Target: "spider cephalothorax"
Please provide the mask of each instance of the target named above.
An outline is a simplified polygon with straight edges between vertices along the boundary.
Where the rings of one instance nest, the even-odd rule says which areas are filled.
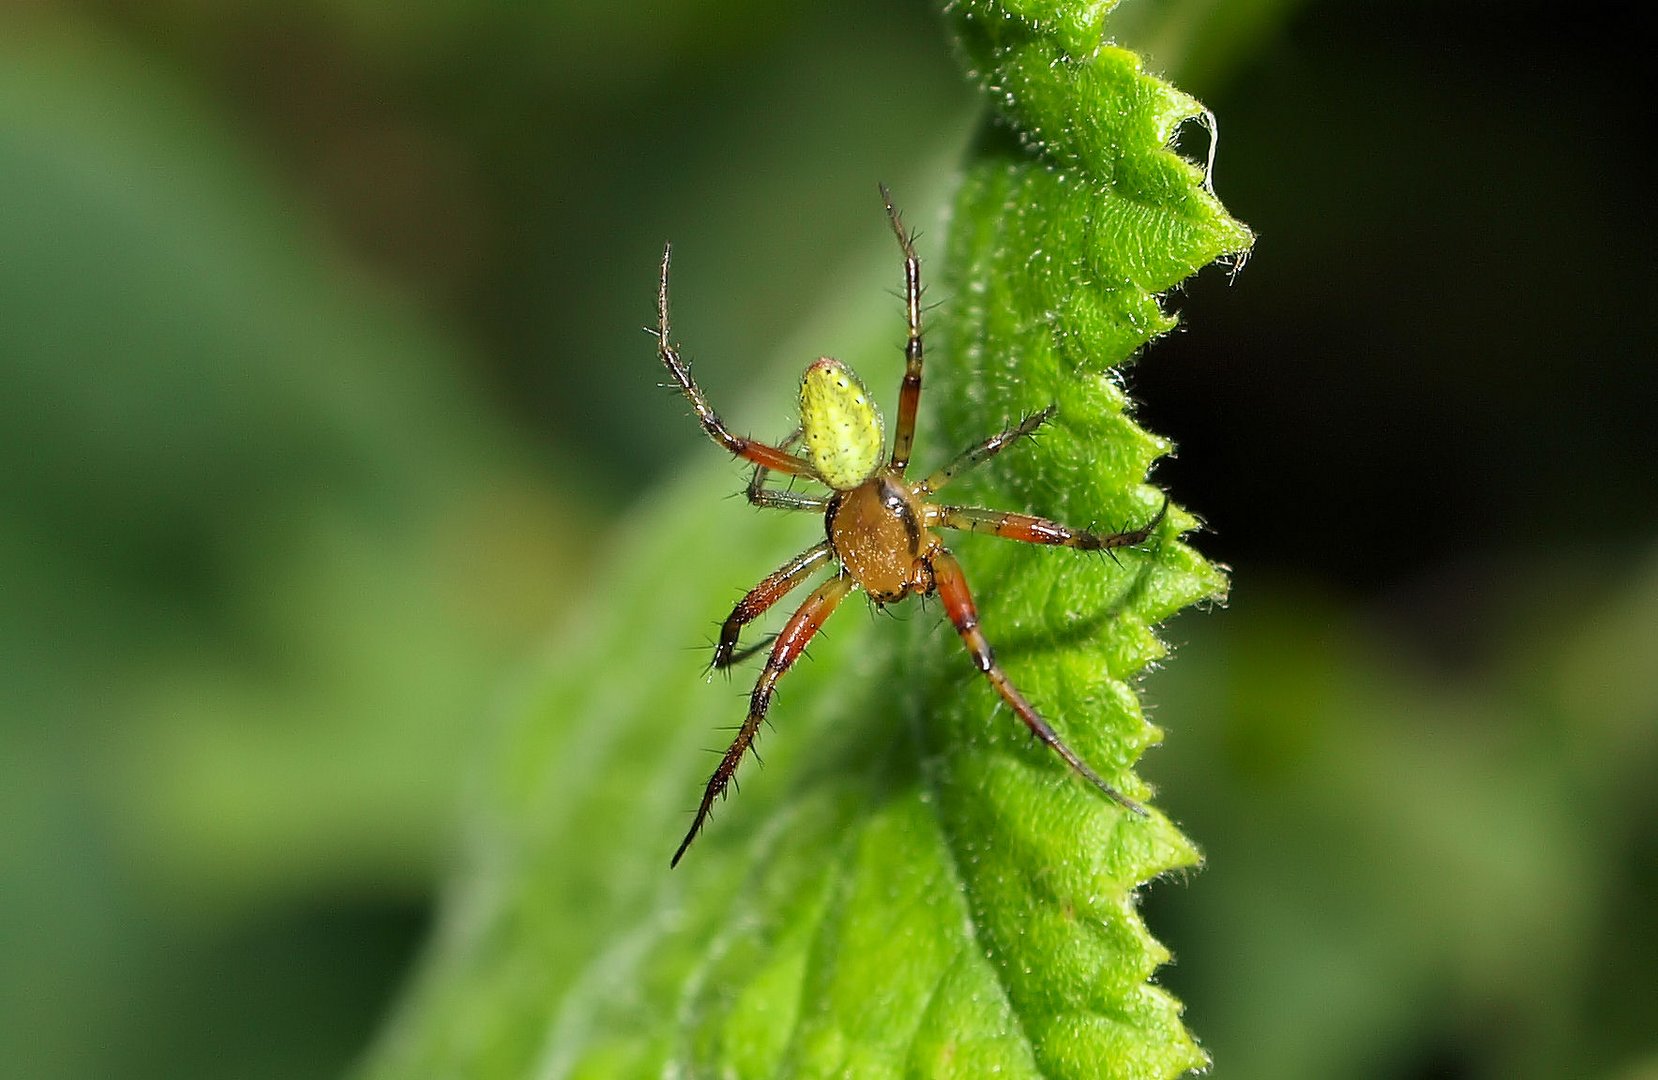
[[[1055,413],[1052,406],[967,449],[947,465],[916,483],[905,478],[913,443],[923,364],[919,263],[913,242],[883,185],[880,193],[904,255],[908,338],[892,451],[887,456],[880,415],[862,382],[839,360],[823,357],[808,366],[800,387],[800,427],[775,446],[732,434],[713,410],[670,338],[668,312],[669,250],[664,250],[659,287],[657,335],[659,355],[710,438],[756,467],[746,495],[757,506],[823,513],[826,539],[791,559],[746,594],[724,621],[712,664],[719,669],[733,664],[741,630],[820,569],[836,564],[836,574],[816,588],[779,631],[751,696],[747,717],[707,783],[693,823],[671,861],[676,865],[706,820],[715,800],[724,794],[765,717],[775,686],[848,592],[860,587],[878,604],[891,604],[913,595],[937,595],[978,668],[1032,732],[1102,792],[1136,814],[1144,811],[1101,779],[1060,738],[1003,673],[983,632],[960,565],[933,530],[943,528],[980,532],[1029,543],[1102,551],[1145,542],[1159,523],[1168,504],[1138,530],[1102,535],[1031,515],[933,502],[931,498],[959,473],[982,462],[1036,430]],[[820,482],[832,491],[819,497],[765,486],[771,470]]]

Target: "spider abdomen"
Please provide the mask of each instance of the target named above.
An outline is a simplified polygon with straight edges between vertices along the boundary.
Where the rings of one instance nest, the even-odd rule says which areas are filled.
[[[832,548],[848,574],[877,602],[892,602],[911,592],[918,579],[916,568],[926,546],[928,534],[923,527],[921,514],[907,485],[883,473],[853,489],[835,496],[826,514],[826,531]]]
[[[834,358],[823,357],[808,366],[800,387],[800,418],[802,435],[807,454],[822,481],[837,491],[850,491],[871,478],[880,466],[885,444],[881,418],[866,388],[851,370]]]

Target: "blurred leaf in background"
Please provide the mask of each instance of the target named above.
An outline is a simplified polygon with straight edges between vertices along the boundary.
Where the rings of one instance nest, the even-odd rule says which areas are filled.
[[[314,1076],[338,1069],[364,1046],[421,934],[463,775],[557,613],[578,602],[619,508],[681,497],[654,486],[682,444],[641,334],[660,241],[681,243],[680,323],[713,394],[756,430],[786,424],[786,398],[743,399],[819,351],[861,356],[869,281],[887,281],[890,254],[868,220],[872,180],[936,203],[972,118],[929,9],[870,3],[820,14],[760,5],[507,5],[40,0],[0,12],[0,953],[0,1051],[18,1076]],[[1119,30],[1220,117],[1219,192],[1262,239],[1236,283],[1200,279],[1175,301],[1186,321],[1132,377],[1145,424],[1182,444],[1156,479],[1211,521],[1198,547],[1238,567],[1231,611],[1175,624],[1187,653],[1152,685],[1170,745],[1151,762],[1168,804],[1210,855],[1191,887],[1152,890],[1146,918],[1180,960],[1164,973],[1227,1078],[1652,1076],[1658,883],[1652,561],[1658,545],[1649,208],[1638,196],[1652,150],[1629,122],[1647,60],[1627,6],[1129,2]],[[668,610],[662,641],[692,647],[703,612]],[[758,544],[787,542],[736,505],[729,520]]]
[[[457,344],[407,306],[376,295],[257,168],[218,112],[129,49],[82,24],[41,17],[0,44],[0,363],[0,432],[5,665],[7,936],[3,1012],[10,1060],[22,1076],[179,1074],[269,1041],[277,1073],[349,1048],[425,900],[456,788],[453,770],[511,658],[578,574],[587,540],[570,521],[582,503],[547,486],[463,376]],[[317,980],[315,964],[347,970],[341,980]]]

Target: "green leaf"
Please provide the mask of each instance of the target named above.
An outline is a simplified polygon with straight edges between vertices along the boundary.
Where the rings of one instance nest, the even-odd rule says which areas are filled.
[[[698,749],[722,742],[745,708],[741,687],[701,686],[688,642],[723,615],[743,587],[821,534],[810,515],[754,514],[726,499],[737,471],[691,474],[629,523],[617,564],[517,709],[489,771],[469,859],[422,977],[367,1069],[380,1077],[897,1076],[1168,1077],[1205,1064],[1171,997],[1147,981],[1167,956],[1137,917],[1135,889],[1157,875],[1197,862],[1196,849],[1157,811],[1137,818],[1099,795],[1026,734],[977,674],[934,604],[890,609],[906,626],[844,610],[782,685],[762,747],[768,767],[746,764],[742,797],[725,804],[676,872],[666,866],[711,763]],[[980,503],[1112,527],[1144,522],[1162,501],[1145,472],[1168,445],[1134,425],[1111,369],[1172,323],[1156,294],[1251,239],[1203,188],[1201,170],[1169,151],[1175,130],[1202,106],[1143,73],[1132,54],[1102,45],[1106,6],[968,4],[951,9],[963,54],[998,112],[965,170],[931,332],[920,471],[1032,410],[1057,402],[1060,414],[1040,438],[1008,451],[950,490]],[[1173,507],[1151,543],[1111,560],[969,536],[956,545],[978,596],[982,622],[1014,680],[1088,762],[1136,798],[1149,794],[1129,768],[1159,734],[1143,717],[1131,680],[1163,651],[1149,627],[1190,603],[1223,593],[1224,578],[1177,538],[1194,520]],[[900,313],[887,306],[880,340],[891,341]]]

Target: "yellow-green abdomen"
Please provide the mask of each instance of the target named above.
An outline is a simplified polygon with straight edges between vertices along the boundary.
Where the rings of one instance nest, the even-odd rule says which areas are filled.
[[[825,483],[837,490],[852,490],[871,477],[880,466],[884,449],[884,435],[880,415],[859,377],[839,361],[825,357],[812,363],[803,376],[800,393],[800,415],[802,436],[807,455]]]

